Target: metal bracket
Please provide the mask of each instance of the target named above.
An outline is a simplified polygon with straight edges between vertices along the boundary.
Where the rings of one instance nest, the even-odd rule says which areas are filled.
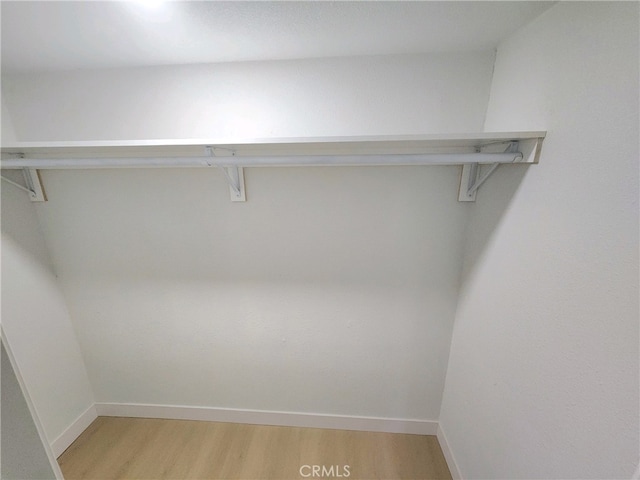
[[[246,202],[246,197],[245,186],[243,168],[234,166],[227,167],[225,166],[218,166],[222,171],[229,186],[230,194],[230,200],[233,202]]]
[[[498,163],[492,164],[488,170],[483,174],[481,176],[481,165],[477,163],[463,165],[459,191],[458,201],[465,202],[472,202],[476,200],[476,194],[478,190],[498,168],[502,164]],[[505,153],[518,153],[518,148],[519,146],[517,141],[511,141],[508,145],[504,152]],[[476,150],[480,151],[480,147]]]
[[[27,187],[30,191],[29,195],[31,202],[44,202],[47,200],[46,197],[41,179],[38,170],[33,168],[23,168],[23,174]]]
[[[476,198],[476,189],[470,192],[470,188],[477,182],[480,168],[478,163],[471,164],[467,164],[463,165],[460,183],[458,201],[463,202],[473,202]]]
[[[233,202],[246,202],[246,196],[244,176],[243,168],[236,166],[227,166],[212,162],[207,161],[207,166],[216,166],[222,171],[229,186],[230,196],[230,200]],[[216,157],[215,151],[218,149],[231,152],[231,156],[235,156],[235,152],[236,151],[219,147],[212,147],[208,146],[204,148],[206,153],[209,158]]]
[[[30,168],[22,168],[23,176],[26,186],[12,180],[4,176],[1,176],[2,180],[28,193],[29,197],[32,202],[44,202],[47,200],[39,173],[36,169]]]

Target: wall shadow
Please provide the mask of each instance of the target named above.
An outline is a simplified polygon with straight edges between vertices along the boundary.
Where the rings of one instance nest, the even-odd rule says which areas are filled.
[[[505,164],[498,168],[482,187],[478,193],[476,202],[471,208],[470,216],[465,234],[465,258],[463,262],[462,279],[462,286],[474,270],[510,206],[522,182],[529,172],[530,167],[537,168],[537,165],[513,165]]]

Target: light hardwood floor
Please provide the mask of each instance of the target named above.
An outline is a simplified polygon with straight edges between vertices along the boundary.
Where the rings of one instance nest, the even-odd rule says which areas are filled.
[[[320,478],[379,479],[447,479],[451,478],[436,436],[429,436],[251,425],[192,421],[106,417],[98,417],[58,459],[65,479],[314,479]],[[313,465],[325,468],[325,476],[313,476]]]

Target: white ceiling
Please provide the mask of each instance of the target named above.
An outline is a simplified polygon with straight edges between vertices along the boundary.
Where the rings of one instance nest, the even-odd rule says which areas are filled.
[[[495,48],[499,42],[551,6],[553,2],[526,1],[504,2],[426,2],[378,2],[374,1],[342,2],[304,1],[300,2],[244,1],[218,2],[35,2],[1,1],[2,67],[4,72],[39,71],[196,63],[308,58],[363,55],[487,50]]]

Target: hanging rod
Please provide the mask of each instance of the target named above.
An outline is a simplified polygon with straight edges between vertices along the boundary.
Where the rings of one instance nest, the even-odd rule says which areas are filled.
[[[401,154],[391,155],[309,155],[291,156],[197,157],[174,157],[88,158],[8,158],[0,161],[0,167],[8,169],[30,168],[47,169],[122,168],[187,167],[236,166],[240,167],[259,166],[397,166],[424,165],[460,165],[478,163],[482,164],[497,163],[511,163],[523,160],[522,152],[494,153],[476,153]]]

